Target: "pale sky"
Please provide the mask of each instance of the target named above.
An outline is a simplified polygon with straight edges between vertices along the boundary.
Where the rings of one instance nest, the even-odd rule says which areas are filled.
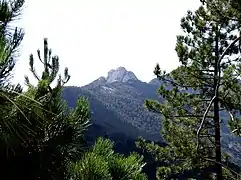
[[[157,62],[160,63],[162,69],[169,71],[178,66],[178,59],[175,51],[176,35],[181,34],[180,25],[180,20],[186,13],[188,9],[195,10],[200,4],[200,0],[170,0],[166,1],[158,0],[70,0],[66,1],[62,0],[26,0],[25,8],[21,19],[18,25],[24,28],[25,36],[21,46],[21,55],[17,64],[15,81],[22,82],[25,74],[29,74],[29,56],[32,52],[36,58],[37,54],[36,49],[43,50],[43,38],[47,37],[48,41],[54,55],[59,55],[60,61],[61,71],[66,65],[69,69],[71,79],[67,85],[72,85],[81,86],[87,84],[101,76],[106,76],[109,70],[122,66],[129,70],[134,72],[138,79],[148,82],[154,77],[153,70]],[[41,73],[40,63],[37,63],[36,69]]]

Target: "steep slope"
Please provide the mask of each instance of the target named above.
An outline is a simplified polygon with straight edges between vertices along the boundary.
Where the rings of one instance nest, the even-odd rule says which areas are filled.
[[[151,133],[158,133],[160,128],[160,120],[159,116],[155,115],[156,114],[151,113],[145,109],[144,104],[145,99],[152,98],[156,97],[155,92],[151,93],[153,91],[147,92],[150,90],[149,86],[141,82],[138,81],[134,82],[125,83],[119,82],[114,82],[110,84],[101,85],[91,89],[83,88],[92,94],[92,96],[101,101],[106,108],[107,109],[113,112],[123,121],[131,124],[135,127],[141,130]],[[154,86],[153,89],[154,91]]]
[[[144,101],[147,99],[158,99],[158,96],[156,92],[162,83],[156,79],[154,79],[148,83],[142,82],[137,79],[133,72],[127,71],[124,67],[120,67],[115,70],[109,71],[107,77],[101,77],[86,86],[80,87],[65,87],[64,92],[64,97],[67,101],[70,107],[74,107],[78,96],[83,96],[88,97],[91,105],[92,115],[92,120],[93,124],[87,133],[87,138],[92,141],[98,136],[107,136],[121,144],[119,147],[126,148],[126,143],[129,139],[134,141],[139,135],[150,140],[162,140],[159,133],[161,125],[161,116],[150,112],[144,107]],[[223,122],[221,126],[222,128],[222,147],[224,151],[230,154],[235,162],[241,162],[241,156],[239,152],[241,151],[240,142],[241,142],[240,138],[232,136],[227,126],[228,114],[222,112],[221,114]]]
[[[160,131],[160,116],[150,112],[144,107],[144,101],[148,98],[157,98],[156,89],[159,88],[155,85],[150,85],[146,83],[139,81],[136,77],[133,72],[127,71],[125,68],[121,67],[115,70],[111,70],[108,74],[107,78],[102,77],[85,86],[80,88],[76,87],[66,87],[64,90],[64,97],[67,101],[70,107],[74,107],[76,105],[72,103],[75,102],[78,96],[84,96],[89,98],[91,104],[92,114],[92,121],[94,125],[102,126],[102,130],[109,134],[118,133],[123,133],[127,136],[135,139],[136,137],[141,136],[151,140],[160,140],[159,129]],[[99,132],[103,134],[105,132]]]

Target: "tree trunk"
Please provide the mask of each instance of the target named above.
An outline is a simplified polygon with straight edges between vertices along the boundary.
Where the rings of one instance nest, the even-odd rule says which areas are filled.
[[[217,94],[213,94],[217,96],[216,97],[214,101],[214,118],[215,136],[215,145],[216,169],[216,179],[218,180],[222,180],[222,174],[221,157],[221,144],[220,140],[221,138],[220,133],[220,129],[219,112],[219,93],[217,89]],[[218,75],[219,69],[218,63],[219,59],[218,46],[218,35],[217,33],[216,36],[216,42],[215,59],[214,77],[214,88],[215,90],[219,82],[218,81]],[[218,33],[218,31],[216,32]]]

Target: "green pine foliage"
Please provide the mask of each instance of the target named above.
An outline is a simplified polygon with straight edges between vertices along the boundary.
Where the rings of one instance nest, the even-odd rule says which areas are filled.
[[[161,96],[162,102],[151,100],[147,100],[145,104],[149,110],[161,113],[164,117],[161,134],[166,141],[168,145],[163,148],[153,144],[147,144],[142,140],[138,142],[138,146],[150,152],[155,156],[157,160],[163,162],[164,165],[159,168],[157,175],[159,179],[165,179],[181,177],[184,178],[193,178],[202,177],[205,179],[211,179],[215,177],[220,180],[227,176],[227,171],[233,175],[226,178],[229,179],[237,176],[237,174],[228,168],[221,147],[221,123],[228,120],[219,118],[221,113],[230,113],[230,121],[233,126],[240,114],[240,93],[241,87],[240,80],[241,66],[239,44],[240,38],[238,30],[240,26],[239,19],[241,14],[226,0],[211,0],[207,1],[194,12],[188,11],[187,15],[181,19],[181,25],[184,35],[177,36],[176,51],[181,65],[175,70],[170,73],[161,70],[159,65],[157,65],[154,72],[163,83],[158,92]],[[237,126],[236,131],[239,131]]]
[[[9,1],[1,0],[0,3],[0,125],[1,129],[0,142],[10,148],[13,142],[12,138],[16,140],[13,141],[19,140],[21,141],[20,133],[23,129],[19,123],[12,118],[13,114],[10,113],[13,108],[16,110],[21,112],[18,104],[16,104],[15,98],[21,93],[22,89],[19,85],[15,85],[11,84],[10,80],[12,76],[12,72],[15,66],[18,55],[19,46],[23,38],[24,34],[22,29],[15,27],[11,24],[19,15],[24,4],[24,0]],[[22,103],[21,105],[24,109],[25,105],[26,104]],[[4,152],[8,152],[8,147]]]
[[[203,5],[195,12],[188,11],[187,15],[181,20],[181,26],[185,35],[177,36],[176,50],[181,64],[178,68],[170,73],[161,70],[158,64],[155,69],[155,74],[164,84],[157,90],[161,96],[162,102],[149,100],[145,103],[148,109],[163,114],[162,129],[161,133],[167,144],[161,147],[143,140],[137,142],[137,146],[149,152],[163,165],[158,170],[157,179],[186,179],[202,177],[204,179],[239,179],[239,175],[229,167],[227,157],[221,148],[221,136],[222,122],[228,119],[222,119],[220,113],[227,113],[230,117],[229,124],[234,134],[241,136],[240,110],[241,92],[240,76],[241,72],[240,54],[241,40],[240,34],[241,6],[239,0],[202,0]],[[26,75],[25,80],[28,89],[23,93],[21,85],[13,85],[10,81],[18,54],[18,49],[24,35],[22,30],[11,26],[10,23],[18,17],[24,4],[24,0],[0,0],[0,179],[39,179],[106,180],[146,180],[147,176],[142,171],[144,166],[143,157],[134,152],[126,156],[114,152],[114,143],[107,139],[99,138],[91,149],[86,149],[87,144],[84,139],[84,133],[90,124],[90,109],[88,101],[84,98],[79,98],[74,109],[69,109],[62,97],[63,86],[71,79],[66,67],[63,75],[59,75],[59,56],[52,56],[52,52],[49,48],[47,39],[44,39],[43,57],[37,50],[37,58],[43,66],[43,70],[40,75],[35,68],[35,58],[31,53],[29,61],[30,70],[37,81],[37,85],[33,85]],[[122,107],[122,101],[118,101],[117,105]],[[116,103],[109,105],[116,109]],[[104,97],[106,101],[112,99],[108,97]],[[140,110],[134,106],[130,109]]]
[[[146,174],[142,173],[142,169],[144,165],[143,161],[143,157],[142,157],[135,153],[133,153],[126,157],[123,155],[114,152],[113,147],[113,142],[107,139],[99,138],[98,139],[95,144],[90,151],[85,153],[81,160],[77,162],[72,164],[72,179],[85,180],[124,180],[147,180]]]
[[[24,4],[24,0],[20,0],[12,1],[1,0],[0,3],[0,80],[1,86],[6,85],[8,81],[12,71],[15,65],[17,56],[18,48],[23,38],[24,34],[22,29],[10,25],[20,14],[23,6]]]
[[[84,140],[84,132],[89,125],[90,113],[89,102],[84,98],[79,98],[74,109],[69,109],[62,97],[62,91],[65,84],[69,81],[70,77],[67,67],[64,71],[63,78],[59,73],[59,60],[58,56],[52,56],[52,51],[49,49],[47,39],[44,39],[44,49],[42,57],[39,49],[37,52],[37,58],[43,66],[43,70],[40,75],[35,68],[35,59],[33,55],[30,55],[29,66],[33,76],[38,81],[37,85],[33,85],[28,77],[25,77],[27,88],[26,92],[22,92],[22,88],[18,85],[14,86],[10,83],[11,73],[15,65],[19,45],[23,37],[23,31],[17,28],[13,29],[9,24],[13,20],[20,14],[24,1],[20,0],[14,1],[0,1],[0,93],[0,116],[1,120],[0,127],[0,178],[3,179],[67,179],[74,178],[99,180],[118,179],[146,179],[146,176],[141,172],[143,163],[142,158],[135,154],[125,157],[114,153],[113,148],[113,144],[107,140],[99,140],[91,151],[86,151],[85,147],[87,146]]]
[[[27,91],[16,97],[14,101],[18,104],[24,101],[27,108],[21,109],[21,111],[13,107],[9,113],[13,121],[18,121],[24,129],[24,133],[21,134],[22,140],[18,142],[16,138],[10,137],[11,142],[0,148],[1,152],[1,177],[8,177],[11,179],[23,178],[24,179],[69,179],[69,164],[78,160],[79,160],[84,150],[85,143],[83,138],[84,130],[88,127],[90,115],[89,105],[85,98],[80,98],[75,109],[68,109],[66,104],[62,97],[62,92],[64,84],[67,83],[70,77],[67,68],[65,69],[63,78],[58,74],[59,68],[59,60],[57,56],[51,56],[51,51],[48,47],[47,39],[44,39],[44,53],[43,60],[40,55],[40,51],[38,49],[38,59],[42,62],[44,69],[41,77],[37,75],[36,70],[34,67],[34,60],[33,55],[30,55],[30,69],[34,76],[38,81],[37,87],[31,84],[28,77],[26,77],[26,83],[28,87]],[[6,155],[5,150],[10,144],[12,151]],[[36,101],[40,104],[37,108],[34,105]],[[20,127],[17,126],[12,126],[16,129]],[[54,86],[54,81],[56,81],[56,85]]]

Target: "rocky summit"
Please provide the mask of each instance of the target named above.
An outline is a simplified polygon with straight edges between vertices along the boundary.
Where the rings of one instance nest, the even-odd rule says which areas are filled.
[[[138,80],[134,73],[130,71],[127,71],[124,67],[120,67],[115,70],[110,70],[108,73],[108,75],[106,79],[107,81],[107,83],[118,82],[126,82],[132,80]]]

